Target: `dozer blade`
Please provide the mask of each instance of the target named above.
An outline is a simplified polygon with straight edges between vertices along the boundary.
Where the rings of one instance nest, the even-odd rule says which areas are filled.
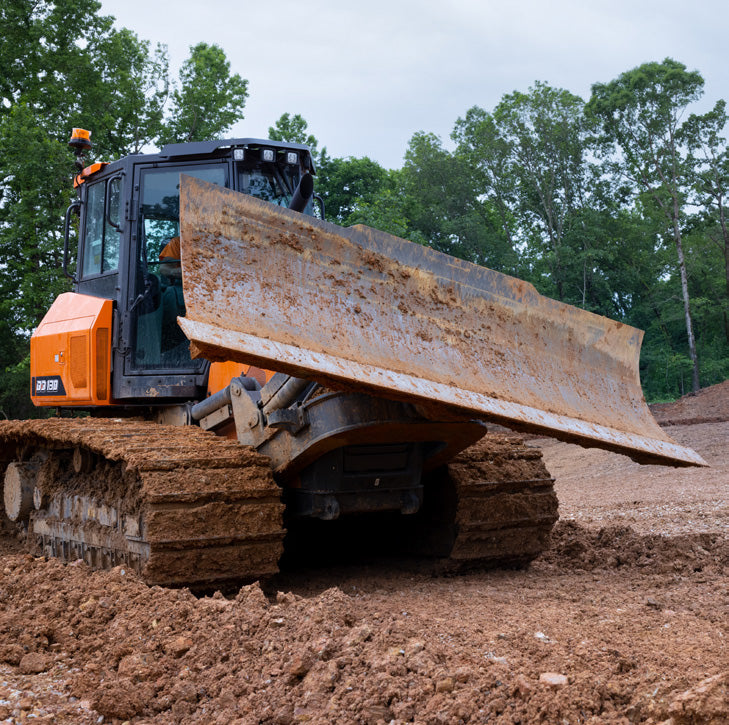
[[[623,452],[640,461],[676,465],[706,465],[695,452],[672,441],[655,422],[643,398],[637,371],[642,331],[539,295],[531,284],[361,225],[345,229],[191,177],[181,176],[181,254],[186,316],[178,321],[193,345],[193,352],[212,360],[236,360],[314,380],[339,389],[365,390],[372,394],[426,405],[432,415],[488,419],[522,430],[543,433],[561,439]]]

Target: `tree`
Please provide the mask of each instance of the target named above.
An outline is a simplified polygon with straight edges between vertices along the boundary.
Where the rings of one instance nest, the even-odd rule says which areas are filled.
[[[427,244],[425,237],[416,229],[412,227],[406,207],[407,201],[402,192],[402,170],[387,170],[387,177],[385,182],[379,190],[372,193],[369,197],[355,201],[346,221],[347,225],[362,224],[420,244]]]
[[[504,136],[497,126],[494,116],[477,105],[467,111],[465,117],[457,120],[451,137],[457,144],[457,156],[465,161],[471,170],[475,194],[488,201],[499,222],[509,258],[516,255],[519,233],[516,212],[518,206],[517,183],[513,167],[513,146]],[[511,269],[516,273],[516,262],[513,266],[505,265],[506,269]]]
[[[3,379],[3,384],[0,388],[0,419],[33,417],[37,415],[37,411],[32,404],[29,393],[30,385],[30,358],[26,343],[23,337],[18,335],[11,325],[2,315],[4,304],[0,301],[0,362]]]
[[[492,210],[478,198],[470,169],[464,159],[452,154],[443,148],[441,141],[435,134],[418,132],[410,140],[403,167],[401,193],[411,229],[410,236],[423,238],[429,246],[463,259],[502,270],[504,262],[498,224],[492,217]]]
[[[299,114],[291,115],[287,112],[281,115],[273,127],[269,127],[268,132],[268,137],[272,140],[284,142],[304,144],[311,150],[312,156],[316,156],[317,152],[318,141],[313,134],[307,133],[308,125],[307,121]],[[323,153],[327,152],[324,148]]]
[[[665,220],[676,247],[689,355],[692,363],[692,390],[699,390],[699,364],[693,327],[686,263],[682,237],[689,170],[685,149],[681,145],[683,117],[688,106],[699,98],[703,91],[703,79],[697,71],[688,72],[683,64],[668,58],[661,63],[647,63],[624,73],[610,83],[593,85],[588,110],[601,123],[606,138],[618,144],[623,157],[624,173],[660,212]]]
[[[93,95],[95,102],[95,110],[93,116],[94,136],[93,140],[96,151],[108,154],[113,158],[131,153],[138,153],[155,141],[164,128],[164,114],[169,95],[168,58],[166,47],[158,43],[151,52],[149,42],[140,39],[125,27],[117,31],[93,40],[88,47],[88,52],[103,60],[103,67],[99,73],[102,83],[96,85]],[[79,126],[89,122],[85,119],[79,119]]]
[[[115,30],[112,17],[98,15],[100,4],[94,0],[7,0],[0,8],[0,272],[0,331],[5,339],[0,347],[0,369],[5,385],[0,397],[1,413],[24,413],[17,401],[28,401],[28,337],[56,296],[69,288],[61,269],[63,215],[72,195],[73,158],[66,145],[72,126],[91,128],[96,158],[118,158],[159,140],[179,140],[217,136],[241,116],[247,83],[229,72],[229,65],[221,49],[203,44],[195,46],[181,73],[182,84],[175,91],[172,117],[166,115],[169,85],[166,49],[158,44],[154,50],[128,29]]]
[[[247,82],[236,73],[231,75],[229,62],[223,50],[214,44],[199,43],[191,48],[190,56],[183,64],[180,71],[180,84],[171,93],[171,107],[168,118],[160,136],[160,143],[170,143],[196,141],[213,138],[226,130],[243,117],[243,111],[248,93]]]
[[[349,217],[362,202],[373,200],[381,191],[387,180],[387,172],[380,164],[366,157],[330,158],[323,152],[319,161],[317,189],[325,200],[327,217],[339,224],[350,224]]]
[[[504,96],[491,115],[475,107],[456,123],[454,138],[458,143],[458,152],[469,160],[482,184],[481,191],[489,199],[501,222],[504,233],[513,249],[520,245],[522,255],[528,255],[533,272],[550,293],[562,300],[574,300],[576,290],[584,289],[593,251],[581,246],[588,237],[582,233],[585,220],[580,211],[586,206],[591,178],[591,167],[587,160],[590,136],[590,125],[584,114],[584,102],[578,96],[538,81],[525,93],[516,91]]]
[[[692,114],[683,126],[683,139],[691,152],[690,161],[693,171],[693,201],[703,209],[703,218],[706,235],[720,253],[723,261],[724,281],[723,297],[724,301],[722,313],[726,340],[729,342],[729,214],[727,207],[729,192],[729,148],[726,143],[726,139],[721,135],[729,119],[726,112],[726,103],[721,99],[710,112],[701,116]]]
[[[113,19],[97,15],[101,4],[93,0],[55,0],[51,2],[38,2],[34,0],[5,0],[0,11],[0,90],[1,96],[0,113],[6,113],[16,104],[23,101],[54,121],[84,106],[84,81],[94,83],[94,58],[86,49],[94,39],[108,36],[111,31]]]
[[[27,413],[30,407],[29,391],[29,335],[57,294],[67,289],[66,281],[60,272],[62,243],[60,237],[63,214],[69,198],[68,187],[72,164],[66,149],[35,124],[36,116],[27,105],[17,104],[0,121],[0,167],[3,175],[0,211],[0,293],[0,330],[3,340],[0,350],[0,373],[3,377],[0,409],[5,416]]]

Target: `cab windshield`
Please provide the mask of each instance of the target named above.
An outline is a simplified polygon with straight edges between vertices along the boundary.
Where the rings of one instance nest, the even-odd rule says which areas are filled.
[[[131,308],[136,324],[134,352],[134,367],[139,370],[150,370],[154,369],[200,371],[205,363],[202,359],[191,360],[188,341],[177,322],[177,317],[185,315],[179,248],[179,192],[180,174],[184,173],[221,186],[228,186],[228,164],[214,164],[160,169],[150,168],[142,170],[138,255]]]
[[[199,371],[205,363],[202,359],[191,360],[189,342],[177,323],[177,317],[186,315],[182,287],[179,242],[179,186],[181,173],[230,188],[229,164],[224,161],[217,163],[143,169],[141,175],[138,259],[131,300],[131,311],[136,321],[134,356],[134,367],[139,370],[176,370]],[[282,206],[288,206],[296,180],[296,172],[292,170],[282,172],[270,163],[236,169],[236,184],[239,191]]]
[[[269,164],[253,167],[246,167],[238,171],[238,190],[242,192],[281,206],[288,206],[291,199],[292,193],[296,186],[294,174],[290,171],[282,173],[279,169]]]

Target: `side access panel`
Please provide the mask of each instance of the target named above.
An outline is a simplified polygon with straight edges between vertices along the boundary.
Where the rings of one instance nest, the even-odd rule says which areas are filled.
[[[35,406],[99,406],[111,404],[110,393],[111,328],[113,304],[111,300],[71,292],[61,294],[54,302],[31,337],[31,399]]]

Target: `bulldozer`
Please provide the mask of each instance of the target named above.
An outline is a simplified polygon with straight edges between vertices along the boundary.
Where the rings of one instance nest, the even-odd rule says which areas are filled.
[[[307,146],[248,137],[167,145],[158,152],[84,166],[90,132],[74,128],[70,144],[77,156],[76,195],[65,216],[63,266],[74,290],[58,296],[32,335],[30,394],[34,405],[57,408],[56,418],[0,422],[0,460],[6,517],[24,530],[31,553],[107,568],[121,565],[136,570],[150,584],[208,587],[276,573],[288,531],[313,520],[326,535],[327,526],[357,521],[365,538],[376,539],[381,513],[393,516],[407,550],[457,569],[470,566],[524,566],[546,548],[559,506],[540,452],[506,428],[619,451],[647,464],[704,465],[699,455],[671,440],[654,421],[641,393],[638,369],[641,331],[539,295],[531,284],[364,226],[341,227],[324,220],[323,200],[314,193],[315,164]],[[70,240],[73,216],[78,215],[78,242],[75,254]]]

